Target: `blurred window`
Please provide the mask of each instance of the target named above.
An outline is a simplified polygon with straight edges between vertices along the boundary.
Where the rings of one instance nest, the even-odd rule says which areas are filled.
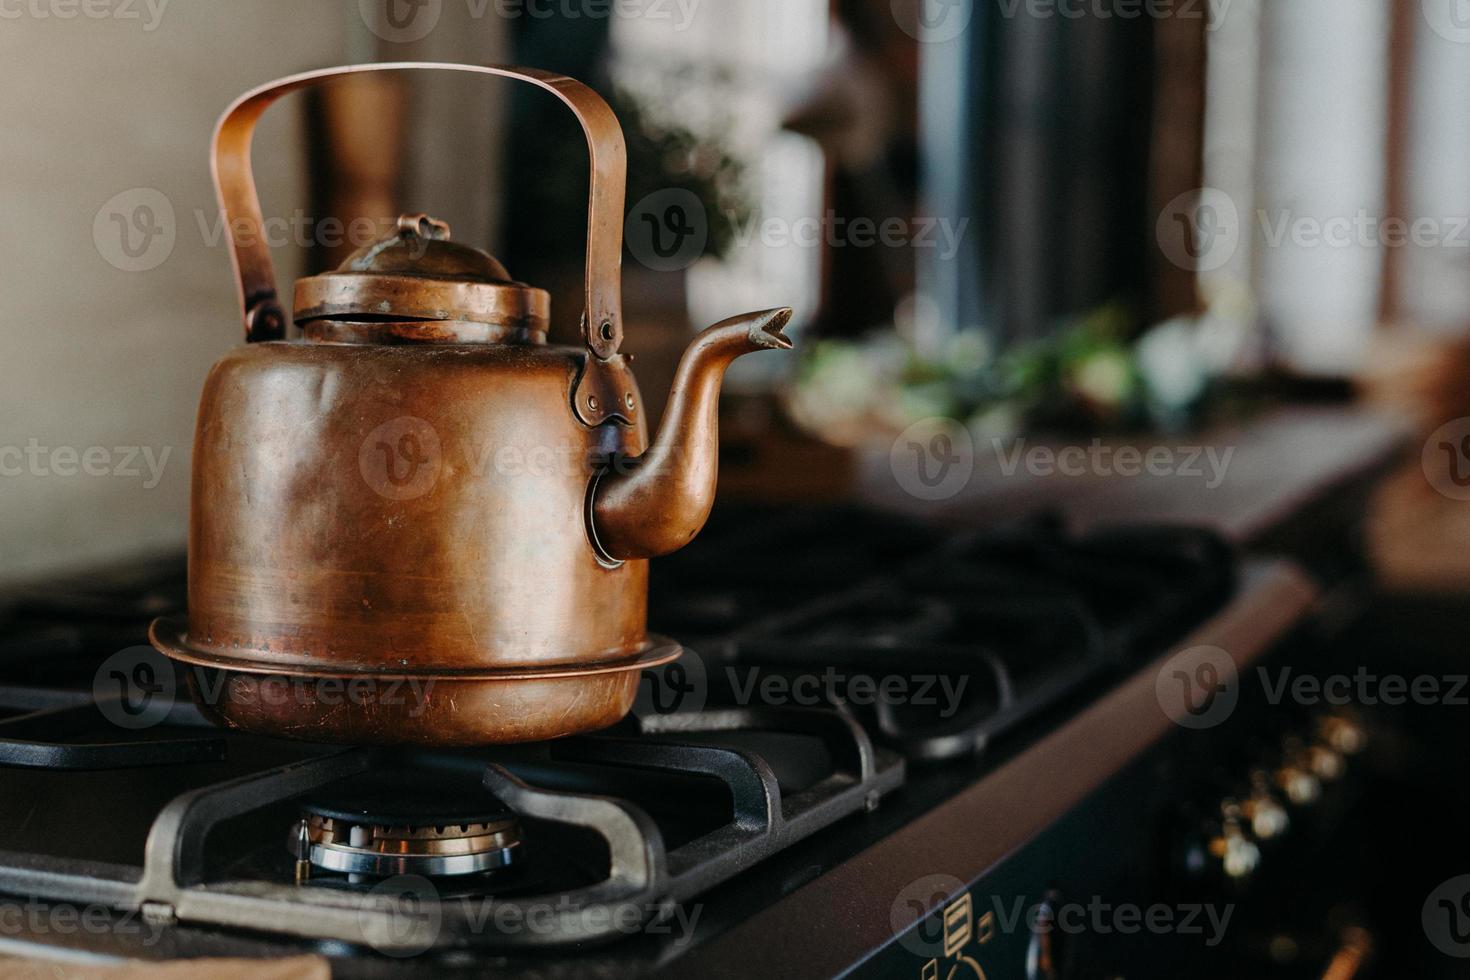
[[[733,155],[743,166],[740,209],[706,202],[704,207],[724,210],[704,220],[725,225],[733,239],[723,258],[708,256],[690,268],[688,283],[689,314],[694,323],[710,323],[739,310],[769,305],[775,297],[799,311],[793,329],[799,330],[818,307],[822,249],[805,244],[812,218],[823,214],[824,159],[813,141],[780,128],[794,96],[825,60],[830,38],[827,0],[745,0],[739,3],[706,3],[693,8],[686,24],[636,17],[614,18],[610,34],[611,73],[615,86],[638,104],[654,126],[686,128],[715,152]]]

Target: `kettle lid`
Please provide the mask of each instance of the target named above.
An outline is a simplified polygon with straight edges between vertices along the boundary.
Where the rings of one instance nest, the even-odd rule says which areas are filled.
[[[451,323],[461,327],[476,325],[493,328],[489,331],[453,331],[460,342],[473,338],[496,341],[515,339],[543,342],[549,319],[549,294],[512,279],[502,263],[485,251],[450,240],[449,224],[424,214],[401,215],[394,233],[353,252],[336,270],[298,280],[295,291],[294,320],[310,332],[314,322],[360,325],[366,323]],[[424,339],[444,339],[443,332],[424,330]],[[395,331],[397,341],[412,340],[412,331]]]

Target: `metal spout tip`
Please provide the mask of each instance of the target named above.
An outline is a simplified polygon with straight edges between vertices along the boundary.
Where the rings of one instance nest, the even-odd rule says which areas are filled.
[[[749,337],[752,343],[760,347],[775,349],[792,349],[793,341],[782,332],[783,328],[789,324],[793,314],[792,308],[784,307],[768,310],[754,315],[749,324]]]
[[[718,402],[721,383],[727,367],[738,357],[754,352],[793,348],[793,341],[781,331],[792,320],[792,308],[782,307],[729,317],[695,336],[680,362],[656,439],[647,451],[629,462],[633,465],[601,477],[592,492],[589,535],[609,560],[643,559],[667,554],[684,546],[700,531],[714,503],[718,448]]]

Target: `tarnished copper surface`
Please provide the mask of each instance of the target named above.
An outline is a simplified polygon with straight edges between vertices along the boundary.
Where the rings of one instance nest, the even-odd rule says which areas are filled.
[[[314,741],[441,746],[467,746],[548,739],[612,725],[631,709],[642,670],[677,659],[683,648],[667,638],[651,635],[632,655],[616,661],[521,669],[472,669],[447,673],[404,670],[363,671],[322,665],[278,666],[221,656],[192,647],[184,621],[162,618],[149,631],[153,646],[180,663],[192,696],[206,717],[228,727]]]
[[[287,319],[277,297],[274,269],[251,168],[250,151],[256,123],[267,108],[286,94],[336,78],[373,72],[409,70],[446,71],[496,76],[527,82],[552,93],[574,112],[586,136],[591,165],[583,327],[587,346],[602,360],[617,353],[623,334],[620,275],[626,180],[626,149],[621,127],[611,109],[600,96],[582,83],[558,74],[530,68],[427,62],[396,62],[335,67],[306,72],[270,82],[239,97],[221,117],[214,134],[212,170],[230,238],[248,340],[258,341],[284,338]]]
[[[545,344],[546,331],[460,320],[375,321],[316,319],[302,326],[302,333],[306,339],[326,343],[426,344],[475,344],[500,343]]]
[[[274,736],[324,742],[461,747],[546,740],[615,725],[633,707],[643,663],[629,670],[581,675],[571,674],[501,680],[436,678],[427,683],[428,697],[421,702],[403,679],[369,677],[374,687],[351,695],[325,693],[334,690],[325,680],[311,696],[296,697],[299,686],[283,684],[280,675],[205,667],[202,676],[189,673],[189,690],[205,715],[223,726]],[[230,693],[224,699],[211,699],[209,692],[222,688]]]
[[[293,318],[298,326],[307,327],[318,319],[357,318],[468,322],[545,334],[549,321],[549,296],[545,291],[514,281],[499,260],[478,249],[449,240],[450,226],[425,214],[400,216],[397,233],[352,253],[337,270],[299,280],[295,287]]]
[[[641,559],[667,554],[685,546],[702,528],[714,503],[717,476],[718,394],[725,370],[739,355],[763,349],[791,348],[791,342],[781,331],[793,315],[789,307],[733,317],[707,329],[695,338],[680,361],[654,445],[648,452],[602,475],[595,489],[592,522],[597,543],[606,555],[619,559]]]
[[[607,726],[630,710],[642,668],[678,656],[678,646],[646,634],[647,557],[672,551],[698,533],[714,501],[719,386],[727,365],[743,352],[791,346],[780,331],[791,311],[775,310],[730,319],[697,336],[683,359],[656,446],[649,451],[639,392],[622,354],[618,277],[625,161],[622,136],[609,109],[595,93],[572,80],[531,70],[395,63],[333,69],[296,76],[254,91],[228,109],[216,133],[215,174],[239,276],[248,344],[221,358],[205,382],[197,423],[192,476],[188,623],[156,622],[151,638],[162,652],[186,664],[196,697],[212,718],[243,729],[322,741],[464,745],[543,739]],[[263,109],[286,91],[354,72],[407,68],[472,71],[530,81],[555,93],[582,121],[592,158],[584,348],[545,345],[546,293],[513,281],[498,260],[448,239],[448,225],[424,215],[405,215],[394,234],[352,255],[337,271],[297,283],[297,315],[307,339],[286,343],[268,250],[257,234],[260,213],[247,162],[251,131]]]
[[[332,272],[300,281],[295,291],[296,324],[320,318],[340,318],[367,310],[382,316],[444,320],[453,319],[546,331],[549,320],[549,298],[545,291],[516,284],[489,284],[476,282],[422,281],[409,276],[378,275],[363,283]]]
[[[608,660],[635,650],[644,640],[647,567],[639,561],[610,566],[597,558],[585,526],[586,491],[604,449],[641,449],[642,433],[633,428],[587,429],[568,411],[568,392],[582,353],[572,348],[525,345],[346,345],[278,342],[237,347],[213,368],[204,388],[195,443],[190,544],[189,635],[194,648],[261,663],[435,671]]]

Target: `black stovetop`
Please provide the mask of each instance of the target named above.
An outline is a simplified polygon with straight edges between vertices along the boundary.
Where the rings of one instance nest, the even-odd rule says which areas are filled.
[[[681,660],[646,675],[633,716],[604,733],[545,744],[472,752],[389,752],[279,741],[211,729],[176,692],[177,677],[141,645],[149,618],[183,609],[183,561],[167,559],[6,595],[0,609],[0,892],[37,900],[116,907],[132,927],[28,941],[148,957],[325,951],[349,972],[368,974],[412,964],[435,974],[498,968],[521,975],[636,974],[671,962],[967,787],[1204,619],[1232,594],[1234,557],[1213,535],[1185,528],[1125,527],[1078,536],[1044,518],[1019,526],[955,533],[864,510],[830,509],[755,513],[726,508],[688,550],[654,563],[649,626],[690,648]],[[354,879],[317,870],[298,884],[287,838],[303,798],[421,783],[428,773],[435,785],[485,788],[522,819],[524,838],[510,870],[462,878]]]

